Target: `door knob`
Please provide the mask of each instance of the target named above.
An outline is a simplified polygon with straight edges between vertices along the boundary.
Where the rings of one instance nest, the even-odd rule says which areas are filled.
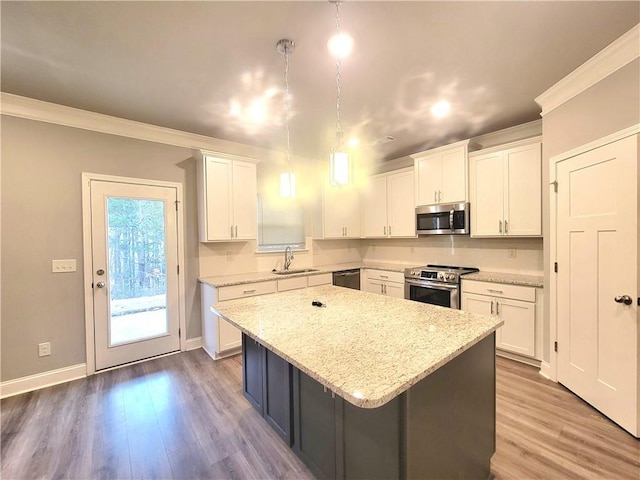
[[[616,296],[614,299],[614,301],[618,303],[622,303],[626,305],[630,305],[634,302],[633,301],[630,296],[626,295],[621,295],[623,296]]]
[[[104,288],[106,283],[101,281],[96,283],[97,288]]]
[[[96,272],[96,274],[102,276],[100,275],[104,275],[105,272],[104,269],[98,269]]]

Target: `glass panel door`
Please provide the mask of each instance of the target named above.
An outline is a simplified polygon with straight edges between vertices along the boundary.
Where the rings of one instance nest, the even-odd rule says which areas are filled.
[[[169,334],[168,333],[166,291],[165,214],[163,201],[131,198],[112,198],[107,198],[108,238],[108,251],[110,292],[109,346],[119,345]]]

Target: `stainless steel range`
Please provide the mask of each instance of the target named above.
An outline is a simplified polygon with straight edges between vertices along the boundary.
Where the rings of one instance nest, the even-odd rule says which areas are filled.
[[[471,267],[461,267],[437,265],[429,265],[421,267],[413,267],[405,269],[405,299],[457,309],[460,309],[460,301],[461,277],[466,274],[480,271],[479,269]]]

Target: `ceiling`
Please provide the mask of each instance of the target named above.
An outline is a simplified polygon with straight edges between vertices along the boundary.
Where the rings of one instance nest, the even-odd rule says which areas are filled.
[[[284,57],[275,51],[278,39],[289,38],[297,44],[289,58],[292,105],[290,123],[292,154],[313,158],[325,157],[335,140],[336,116],[335,61],[326,48],[327,39],[335,32],[335,6],[327,1],[260,2],[13,2],[1,1],[1,91],[109,115],[271,149],[283,149],[286,142],[283,105]],[[342,30],[350,33],[355,42],[353,53],[341,62],[342,122],[346,136],[357,136],[363,153],[377,160],[389,160],[437,146],[538,119],[540,110],[534,99],[640,21],[640,1],[433,2],[429,1],[347,1],[340,5]],[[231,103],[247,108],[259,96],[270,111],[262,123],[251,122],[230,112]],[[450,116],[438,120],[430,114],[431,105],[444,98],[453,106]],[[386,135],[396,137],[392,142],[380,142]]]

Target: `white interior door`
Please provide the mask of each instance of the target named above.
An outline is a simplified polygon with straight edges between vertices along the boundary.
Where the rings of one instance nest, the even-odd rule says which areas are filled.
[[[95,345],[95,365],[97,370],[179,350],[179,297],[178,276],[177,189],[173,187],[144,185],[106,181],[90,180],[93,302]]]
[[[581,397],[634,435],[638,436],[638,277],[638,249],[637,240],[638,218],[638,171],[637,136],[632,136],[560,162],[556,166],[558,186],[557,209],[557,233],[558,287],[557,296],[558,380]]]

